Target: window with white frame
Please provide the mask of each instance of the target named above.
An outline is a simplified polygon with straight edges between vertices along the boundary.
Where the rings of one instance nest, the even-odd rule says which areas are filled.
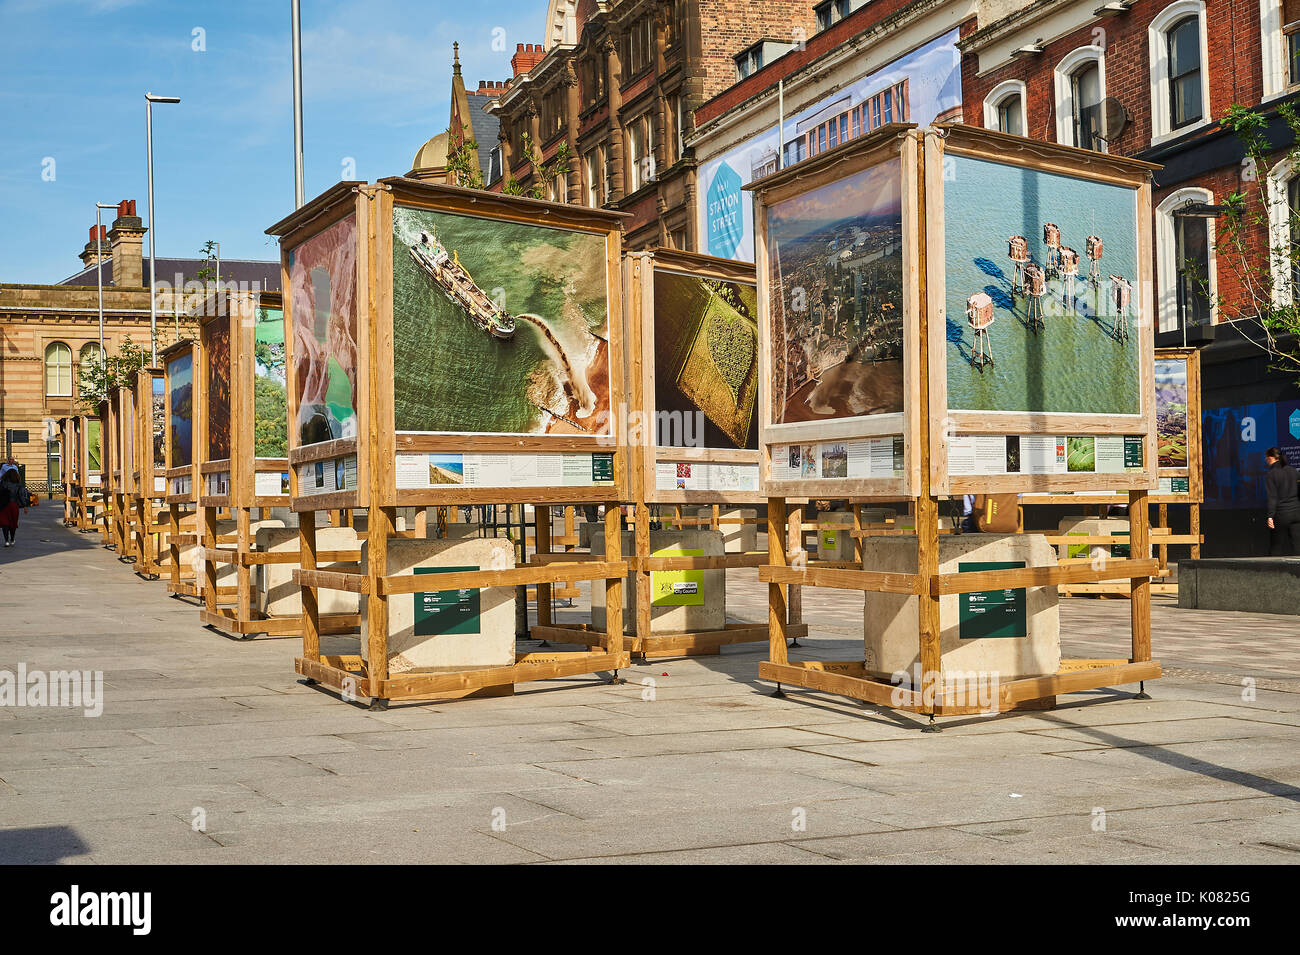
[[[653,121],[648,112],[628,124],[628,192],[635,192],[655,179],[655,169],[653,131]]]
[[[597,208],[603,205],[606,195],[604,188],[605,183],[604,154],[603,146],[597,146],[586,153],[584,159],[584,171],[587,205],[593,208]]]
[[[1266,185],[1267,189],[1270,233],[1269,240],[1274,305],[1282,307],[1289,306],[1300,289],[1300,264],[1296,251],[1300,246],[1300,169],[1291,159],[1284,159],[1269,172]]]
[[[1105,57],[1103,49],[1097,45],[1077,48],[1061,60],[1054,72],[1056,99],[1057,142],[1098,151],[1106,151],[1106,145],[1100,135],[1101,105],[1105,95]]]
[[[1016,135],[1026,135],[1027,126],[1026,111],[1026,85],[1020,80],[1009,80],[999,84],[991,90],[984,102],[985,127]]]
[[[70,347],[62,342],[53,342],[45,350],[45,365],[46,395],[53,397],[70,397],[72,393],[72,352]]]
[[[99,346],[97,342],[90,342],[81,347],[78,362],[78,389],[80,392],[87,382],[92,382],[95,369],[99,367],[101,355]]]
[[[1157,277],[1159,301],[1159,331],[1171,331],[1187,326],[1210,324],[1215,321],[1215,302],[1217,294],[1214,246],[1214,219],[1197,213],[1196,204],[1213,204],[1213,193],[1197,186],[1176,190],[1156,207],[1157,243]]]
[[[1300,84],[1300,0],[1259,0],[1261,45],[1261,68],[1263,84],[1263,98],[1267,100],[1283,94]]]
[[[1180,134],[1209,120],[1209,90],[1208,51],[1204,0],[1178,0],[1164,8],[1152,21],[1148,29],[1152,104],[1152,137],[1154,141]]]

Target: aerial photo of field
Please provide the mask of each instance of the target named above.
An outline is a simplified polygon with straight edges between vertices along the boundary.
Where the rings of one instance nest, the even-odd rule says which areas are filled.
[[[1162,468],[1188,468],[1188,417],[1187,362],[1183,359],[1157,359],[1155,365],[1158,466]]]
[[[654,272],[654,398],[658,421],[658,445],[665,446],[691,443],[696,446],[757,449],[756,401],[758,389],[757,338],[757,291],[755,286],[658,269]],[[689,421],[679,426],[673,418],[701,412],[705,419],[702,436]]]
[[[393,210],[393,304],[395,424],[398,431],[427,432],[598,435],[609,432],[610,423],[609,336],[606,243],[605,235],[399,206]]]
[[[903,408],[902,238],[901,169],[899,160],[891,160],[773,205],[767,212],[767,236],[772,296],[770,333],[772,361],[771,419],[774,424],[901,412]]]

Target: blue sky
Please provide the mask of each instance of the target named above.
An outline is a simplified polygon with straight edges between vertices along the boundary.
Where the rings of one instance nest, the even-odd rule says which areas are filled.
[[[155,188],[158,255],[197,256],[206,239],[220,241],[223,258],[278,259],[278,250],[264,229],[293,210],[290,0],[0,0],[0,282],[56,282],[81,268],[77,257],[94,222],[94,203],[137,198],[139,215],[147,220],[144,92],[182,97],[181,104],[154,106]],[[459,39],[465,84],[508,77],[516,42],[541,42],[546,0],[494,0],[489,4],[379,0],[303,0],[305,186],[309,199],[343,177],[345,160],[355,161],[355,178],[370,180],[405,173],[419,145],[448,126],[452,42]],[[203,51],[194,51],[196,27],[202,29]]]

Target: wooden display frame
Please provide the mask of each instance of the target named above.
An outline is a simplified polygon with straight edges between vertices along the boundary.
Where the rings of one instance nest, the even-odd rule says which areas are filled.
[[[1149,333],[1154,305],[1152,235],[1143,224],[1151,221],[1151,174],[1158,165],[1071,147],[1062,148],[1013,135],[957,124],[943,124],[925,132],[926,245],[941,254],[945,243],[944,207],[945,157],[957,156],[1132,189],[1135,198],[1136,266],[1144,281],[1135,281],[1141,316],[1134,337],[1138,346],[1140,414],[1128,415],[949,410],[945,350],[930,349],[927,371],[930,407],[931,487],[939,494],[1006,493],[1033,491],[1148,490],[1157,486],[1154,435],[1154,403],[1153,338]],[[1140,473],[950,475],[947,438],[954,435],[1046,435],[1091,436],[1144,435],[1144,467]],[[934,268],[926,278],[929,341],[944,341],[947,319],[945,268]]]
[[[220,290],[207,297],[195,310],[201,329],[193,375],[203,383],[195,389],[197,429],[195,457],[199,533],[203,580],[199,618],[208,629],[247,640],[261,634],[272,636],[299,635],[301,623],[299,617],[266,617],[254,607],[253,566],[269,564],[297,564],[298,553],[257,553],[252,526],[253,510],[291,506],[291,496],[257,494],[257,474],[265,472],[282,475],[290,470],[288,458],[262,458],[255,455],[255,360],[256,312],[260,309],[284,309],[280,293]],[[229,445],[227,458],[211,458],[213,393],[209,383],[214,369],[227,377],[229,396]],[[347,632],[360,624],[357,614],[330,615],[322,624],[331,632]],[[218,565],[232,565],[237,569],[234,587],[218,587]],[[218,536],[218,515],[226,509],[236,521],[236,533]],[[228,367],[213,369],[222,352],[211,344],[218,333],[226,335]],[[359,552],[349,551],[344,559],[359,559]]]
[[[622,584],[628,569],[619,552],[620,503],[627,497],[626,453],[615,421],[609,437],[398,433],[395,429],[393,303],[393,208],[398,205],[481,218],[539,225],[603,235],[606,249],[610,398],[621,392],[620,270],[621,216],[610,212],[395,178],[372,184],[341,182],[266,231],[281,238],[283,288],[293,289],[289,263],[298,246],[344,219],[355,216],[357,308],[356,436],[300,446],[298,424],[301,384],[297,381],[295,319],[292,293],[285,302],[292,507],[299,515],[301,566],[293,575],[301,588],[303,651],[294,664],[306,684],[321,684],[348,698],[369,697],[371,709],[386,709],[390,700],[425,700],[512,693],[517,683],[579,674],[616,672],[631,663],[622,643]],[[506,570],[481,570],[440,575],[439,585],[454,588],[541,586],[580,580],[604,581],[611,609],[608,632],[598,649],[579,652],[519,653],[511,666],[409,671],[390,675],[388,663],[388,599],[427,587],[420,575],[388,575],[388,541],[395,536],[396,508],[474,504],[571,503],[580,501],[606,504],[607,551],[604,560],[532,563]],[[396,487],[397,452],[462,451],[468,447],[487,452],[611,452],[614,482],[587,488]],[[317,592],[323,588],[355,593],[367,599],[369,665],[358,655],[322,655]],[[367,564],[350,573],[317,570],[318,561],[345,559],[320,553],[316,545],[316,512],[340,507],[368,509]],[[302,465],[356,454],[357,488],[306,494]]]
[[[203,387],[200,345],[196,340],[184,339],[170,346],[159,354],[164,379],[165,413],[166,420],[165,441],[166,468],[163,473],[166,491],[163,500],[167,510],[169,575],[165,590],[172,596],[195,599],[199,598],[198,575],[194,568],[184,566],[181,559],[182,548],[197,545],[200,539],[198,499],[201,482],[199,449],[204,441],[201,396]],[[173,418],[172,385],[173,363],[186,357],[190,359],[191,379],[190,464],[173,461]]]
[[[137,371],[133,397],[134,418],[132,495],[128,503],[131,509],[132,547],[136,560],[135,574],[150,580],[159,579],[164,558],[163,549],[168,528],[167,522],[158,520],[159,509],[165,498],[165,479],[153,458],[153,386],[155,381],[163,381],[163,371],[157,368],[142,368]]]
[[[59,482],[62,486],[64,507],[63,524],[67,526],[75,526],[74,511],[74,482],[73,477],[76,471],[75,458],[75,449],[74,418],[64,416],[56,419],[57,437],[59,448]]]
[[[98,532],[101,536],[101,543],[107,546],[109,539],[109,529],[108,512],[110,501],[104,485],[108,479],[108,470],[104,467],[105,455],[105,438],[106,428],[104,419],[107,409],[107,401],[101,401],[96,405],[96,415],[83,415],[81,433],[83,437],[79,451],[79,457],[84,477],[84,496],[85,508],[82,513],[82,524],[80,528],[83,532]],[[92,422],[97,425],[100,469],[91,471],[90,466],[90,450],[91,442]]]
[[[752,182],[743,188],[764,199],[754,204],[755,268],[759,288],[760,336],[760,375],[763,382],[773,381],[770,344],[772,337],[770,262],[767,222],[769,206],[799,197],[848,176],[896,160],[901,167],[902,219],[903,407],[902,412],[779,424],[773,422],[770,386],[760,394],[759,429],[761,487],[768,496],[841,499],[873,498],[894,500],[915,495],[919,479],[919,437],[921,426],[917,411],[921,376],[920,353],[917,319],[923,307],[917,278],[920,234],[916,160],[921,142],[913,124],[892,123],[792,167]],[[772,474],[772,448],[805,442],[850,441],[902,436],[905,449],[901,477],[778,480]]]
[[[1160,662],[1151,659],[1150,578],[1158,563],[1145,556],[1151,550],[1147,506],[1153,474],[1126,481],[1131,514],[1130,559],[1111,560],[1099,568],[1086,564],[940,574],[938,496],[966,490],[963,482],[949,482],[944,454],[945,429],[936,425],[944,409],[934,377],[943,366],[935,357],[943,349],[942,297],[928,287],[930,257],[944,254],[931,243],[943,234],[930,220],[932,202],[942,202],[942,144],[935,132],[926,133],[924,145],[914,151],[919,221],[928,225],[920,236],[917,276],[925,309],[918,317],[921,362],[917,419],[929,422],[918,439],[919,483],[916,496],[917,572],[891,573],[865,570],[793,566],[786,542],[786,500],[774,492],[768,503],[769,564],[760,569],[760,580],[769,584],[770,659],[760,664],[760,678],[777,683],[776,695],[782,695],[783,684],[840,695],[929,717],[925,730],[936,731],[935,717],[987,712],[944,688],[941,649],[940,599],[941,595],[1102,580],[1126,580],[1130,591],[1131,655],[1126,659],[1063,660],[1058,673],[999,683],[992,711],[1053,707],[1056,695],[1139,682],[1138,698],[1146,698],[1143,681],[1161,676]],[[787,587],[793,585],[902,594],[917,598],[920,684],[908,689],[871,676],[863,661],[789,661],[786,647]],[[1087,168],[1097,154],[990,133],[983,142],[1000,144],[1008,153],[1032,149],[1039,160],[1072,169]],[[762,222],[769,194],[762,179],[755,186],[756,222]],[[1147,461],[1153,461],[1154,415],[1144,415]],[[834,149],[826,154],[813,174],[822,174],[837,162]],[[1125,174],[1149,176],[1150,166],[1133,162]],[[1144,382],[1150,383],[1150,361],[1146,361]],[[1149,288],[1149,259],[1144,284]],[[970,488],[990,492],[1001,487]]]
[[[649,542],[652,505],[673,504],[676,526],[734,524],[745,519],[719,517],[719,505],[760,504],[764,499],[760,491],[679,489],[664,490],[657,487],[657,465],[662,462],[698,464],[740,464],[754,467],[756,484],[761,460],[759,449],[659,446],[659,410],[655,397],[655,282],[658,271],[690,278],[715,279],[758,287],[752,265],[676,250],[659,248],[625,254],[623,260],[625,360],[629,399],[627,403],[629,487],[633,503],[633,553],[626,558],[635,576],[637,616],[625,638],[632,654],[643,659],[718,654],[723,645],[768,640],[767,625],[727,624],[721,630],[652,633],[652,572],[688,569],[731,569],[762,566],[767,556],[759,552],[727,554],[713,557],[657,557],[652,555]],[[530,630],[534,637],[550,642],[595,644],[603,636],[586,625],[558,624],[553,619],[550,585],[538,587],[538,624]],[[550,508],[536,507],[537,560],[551,560]],[[712,505],[713,517],[706,521],[681,516],[684,505]],[[790,621],[791,637],[806,636],[807,626]]]
[[[134,390],[127,386],[116,386],[109,390],[102,439],[105,451],[104,462],[106,478],[105,496],[108,501],[107,515],[109,547],[117,552],[119,560],[125,562],[135,561],[130,553],[131,539],[128,502],[131,490],[128,482],[132,472],[130,465],[130,438],[134,422],[131,406]]]
[[[1150,494],[1148,502],[1158,506],[1157,518],[1152,527],[1152,544],[1156,549],[1158,569],[1152,584],[1152,593],[1164,595],[1177,595],[1178,583],[1169,581],[1169,546],[1190,546],[1192,559],[1198,559],[1204,539],[1201,529],[1201,506],[1203,502],[1203,452],[1201,426],[1201,382],[1199,349],[1179,348],[1155,349],[1155,363],[1166,361],[1185,361],[1188,401],[1187,424],[1187,444],[1188,464],[1187,468],[1168,468],[1157,465],[1158,479],[1187,479],[1188,493],[1163,493],[1157,489]],[[1094,506],[1101,517],[1106,506],[1127,504],[1127,498],[1122,495],[1089,493],[1074,495],[1021,495],[1021,507],[1047,504],[1082,506],[1085,514]],[[1063,596],[1086,595],[1128,596],[1125,585],[1112,583],[1083,583],[1061,586]],[[1189,509],[1189,528],[1187,534],[1174,534],[1170,527],[1168,508],[1170,504],[1186,504]],[[1058,548],[1062,562],[1067,562],[1070,546],[1103,546],[1106,540],[1056,537],[1049,537],[1049,543]]]

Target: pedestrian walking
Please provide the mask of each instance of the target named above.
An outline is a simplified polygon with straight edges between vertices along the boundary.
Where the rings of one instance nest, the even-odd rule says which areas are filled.
[[[1266,453],[1267,471],[1265,477],[1267,500],[1267,524],[1270,531],[1271,545],[1270,550],[1271,556],[1300,555],[1300,498],[1298,488],[1298,475],[1296,469],[1288,463],[1284,453],[1278,447],[1271,447]]]
[[[30,496],[25,486],[21,484],[18,468],[12,468],[4,471],[0,478],[0,531],[6,548],[14,545],[20,510],[26,510],[30,503]]]

